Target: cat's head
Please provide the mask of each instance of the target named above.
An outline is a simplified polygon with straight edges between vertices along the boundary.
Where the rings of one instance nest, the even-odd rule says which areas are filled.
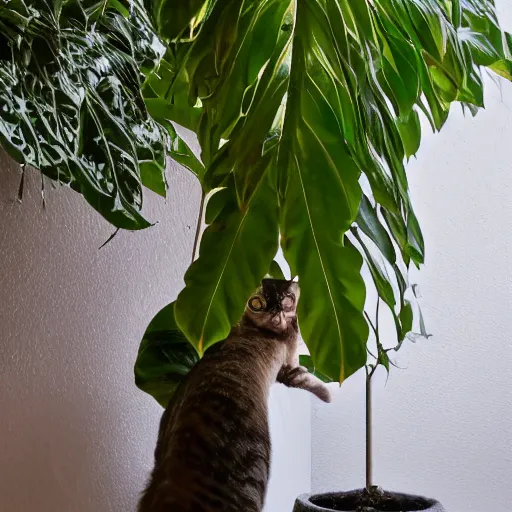
[[[299,296],[299,290],[298,283],[292,281],[273,279],[263,279],[261,286],[256,293],[251,296],[247,302],[245,315],[258,327],[269,330],[278,334],[284,333],[292,324],[296,326],[296,309]]]

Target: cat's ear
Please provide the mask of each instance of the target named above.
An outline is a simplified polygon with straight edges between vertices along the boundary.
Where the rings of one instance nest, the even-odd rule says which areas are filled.
[[[300,294],[300,289],[297,281],[291,281],[289,285],[289,291],[293,293],[295,296],[295,301],[297,302],[299,298]]]

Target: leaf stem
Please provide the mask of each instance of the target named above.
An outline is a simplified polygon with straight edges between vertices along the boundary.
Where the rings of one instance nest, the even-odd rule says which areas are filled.
[[[202,224],[203,214],[205,202],[205,197],[206,195],[203,189],[201,193],[201,198],[198,216],[195,236],[192,254],[191,265],[195,260],[200,239],[201,228]]]
[[[18,191],[17,199],[19,203],[22,203],[23,199],[24,186],[25,178],[25,171],[26,167],[25,164],[21,164],[20,169],[21,167],[21,176]]]

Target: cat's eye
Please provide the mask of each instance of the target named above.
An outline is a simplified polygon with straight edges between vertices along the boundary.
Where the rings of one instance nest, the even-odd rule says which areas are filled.
[[[249,299],[248,304],[249,307],[252,311],[257,312],[261,312],[266,306],[266,302],[262,297],[258,296],[254,296]]]

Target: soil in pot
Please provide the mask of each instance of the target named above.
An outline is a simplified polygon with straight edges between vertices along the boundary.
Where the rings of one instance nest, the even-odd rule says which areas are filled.
[[[311,501],[314,505],[331,510],[358,512],[408,512],[430,510],[432,506],[435,502],[425,498],[384,491],[370,493],[365,489],[338,494],[312,496]]]

